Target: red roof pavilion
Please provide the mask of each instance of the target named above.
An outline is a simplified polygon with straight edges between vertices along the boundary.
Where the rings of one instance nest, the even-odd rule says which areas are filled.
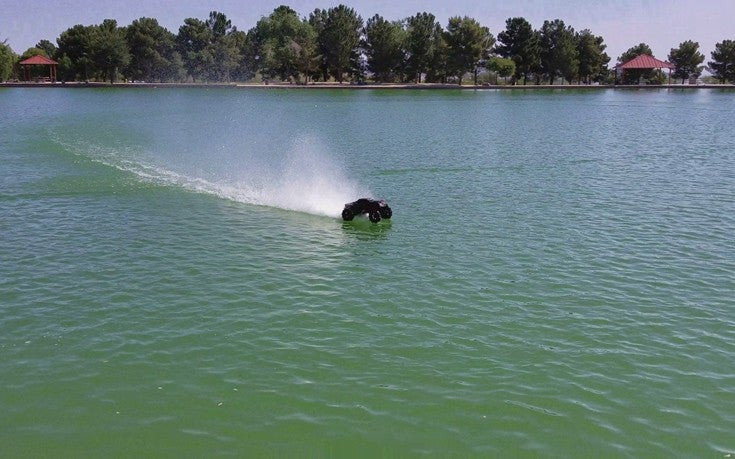
[[[58,65],[57,62],[42,55],[35,55],[25,60],[20,62],[21,65]]]
[[[642,54],[622,64],[618,65],[618,68],[624,69],[658,69],[665,68],[672,69],[675,67],[673,65],[667,62],[659,60],[650,55]]]
[[[669,84],[671,81],[671,70],[675,68],[673,65],[668,62],[659,60],[652,56],[646,54],[642,54],[622,64],[619,64],[615,67],[620,70],[623,74],[625,70],[634,69],[669,69]]]
[[[57,74],[57,62],[42,55],[36,55],[24,60],[19,63],[22,67],[24,71],[26,81],[31,81],[30,70],[30,66],[39,65],[45,65],[49,66],[49,77],[50,81],[55,82]]]

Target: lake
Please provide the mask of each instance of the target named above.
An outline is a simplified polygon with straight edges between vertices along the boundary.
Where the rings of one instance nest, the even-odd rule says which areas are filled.
[[[197,89],[0,89],[0,444],[6,457],[170,457],[193,456],[280,457],[481,457],[485,456],[620,457],[730,457],[735,448],[735,91],[677,89],[564,91]],[[387,199],[394,218],[373,224],[363,217],[344,223],[339,216],[344,204],[363,196]]]

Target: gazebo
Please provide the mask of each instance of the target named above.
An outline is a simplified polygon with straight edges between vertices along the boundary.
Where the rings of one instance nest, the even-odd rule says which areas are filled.
[[[51,82],[55,82],[57,75],[57,69],[58,63],[53,60],[41,55],[35,55],[19,63],[23,70],[24,78],[27,82],[31,80],[31,66],[35,66],[42,65],[49,66],[49,78]]]
[[[671,84],[671,70],[675,68],[673,65],[667,62],[659,60],[652,56],[646,54],[642,54],[622,64],[621,63],[615,67],[621,71],[621,80],[625,70],[634,69],[669,69],[669,84]]]

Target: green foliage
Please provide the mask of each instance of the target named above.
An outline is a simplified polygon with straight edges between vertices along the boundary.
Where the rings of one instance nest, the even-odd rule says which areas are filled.
[[[253,78],[257,67],[256,55],[251,35],[242,31],[237,30],[232,32],[227,36],[228,48],[230,55],[230,78],[236,81],[245,81]]]
[[[604,51],[606,47],[601,36],[594,36],[587,28],[576,35],[577,48],[579,64],[579,79],[588,84],[594,81],[599,81],[604,78],[605,70],[610,58]]]
[[[721,81],[715,77],[711,75],[705,75],[701,77],[701,79],[704,84],[711,85],[717,84]]]
[[[92,26],[75,25],[63,32],[57,40],[58,45],[57,56],[65,62],[60,62],[59,75],[62,80],[72,80],[79,79],[88,80],[92,75],[94,71],[94,62],[92,58],[93,52],[93,42],[97,32],[96,27]]]
[[[208,19],[205,23],[211,32],[215,42],[223,38],[234,30],[230,20],[226,16],[223,12],[211,11]]]
[[[176,48],[182,59],[188,78],[194,81],[231,81],[234,75],[242,75],[247,73],[243,62],[245,53],[244,47],[250,43],[246,35],[239,33],[223,13],[211,11],[207,20],[192,18],[185,19],[175,40]]]
[[[61,81],[64,81],[74,79],[74,64],[69,56],[64,54],[56,60],[59,64],[58,69],[58,74]]]
[[[285,6],[280,6],[273,11],[271,15],[258,21],[252,35],[254,39],[261,73],[267,78],[278,78],[285,81],[292,80],[300,83],[301,75],[306,80],[318,69],[318,57],[316,53],[316,34],[310,23],[300,19],[295,11]]]
[[[541,59],[541,70],[549,80],[552,85],[557,77],[562,77],[569,82],[578,76],[579,68],[579,55],[576,42],[574,29],[566,26],[563,21],[559,19],[551,21],[545,21],[540,31]]]
[[[712,61],[708,61],[708,66],[713,76],[723,83],[730,82],[735,84],[735,40],[724,40],[715,45],[715,49],[711,54]]]
[[[646,54],[647,55],[652,56],[653,54],[650,46],[645,43],[641,43],[637,45],[630,48],[625,52],[618,58],[618,62],[622,64],[631,60],[640,55]]]
[[[530,73],[540,67],[540,59],[539,36],[534,31],[530,23],[522,17],[510,18],[506,20],[506,29],[498,34],[499,43],[495,51],[503,57],[512,59],[515,64],[515,72],[513,76],[513,84],[522,77],[524,85]]]
[[[451,17],[448,23],[445,37],[449,53],[447,62],[449,74],[456,76],[460,85],[462,84],[462,78],[465,73],[476,70],[488,56],[495,41],[488,28],[480,25],[474,18],[466,17]]]
[[[8,80],[12,74],[14,65],[18,58],[7,43],[7,41],[2,41],[0,44],[0,82]]]
[[[324,10],[317,8],[309,16],[308,21],[317,37],[317,69],[311,74],[312,78],[317,79],[321,78],[322,80],[327,81],[329,77],[329,75],[326,58],[323,48],[324,44],[323,39],[324,32],[326,25],[328,14],[327,10]]]
[[[54,59],[56,57],[56,53],[57,49],[55,45],[48,40],[43,39],[39,41],[35,46],[35,48],[42,49],[47,57]]]
[[[322,72],[325,76],[330,75],[341,83],[346,75],[351,77],[360,76],[361,71],[359,63],[358,49],[360,44],[360,33],[363,26],[362,18],[351,8],[340,5],[325,11],[317,9],[310,17],[309,22],[317,33],[318,52],[322,57]]]
[[[126,40],[128,44],[131,58],[125,74],[132,80],[141,80],[153,82],[177,81],[181,76],[182,71],[180,55],[175,51],[174,34],[159,25],[156,19],[142,17],[132,22],[126,29]]]
[[[45,50],[35,47],[30,47],[32,48],[28,48],[20,57],[19,60],[21,61],[25,60],[34,56],[40,55],[45,57],[49,57],[46,52]]]
[[[64,31],[57,39],[58,48],[49,40],[41,40],[25,57],[35,53],[48,56],[59,62],[59,79],[64,80],[116,79],[120,74],[127,79],[155,82],[188,81],[242,81],[252,79],[258,71],[263,78],[301,83],[313,79],[360,80],[368,70],[377,81],[446,82],[451,79],[461,84],[467,72],[473,72],[477,83],[479,69],[486,68],[485,80],[510,77],[512,85],[522,78],[525,85],[530,75],[539,84],[543,78],[552,83],[561,77],[567,81],[611,82],[616,74],[607,68],[610,58],[606,53],[603,38],[585,29],[578,33],[558,19],[546,22],[536,32],[524,17],[507,18],[505,30],[498,34],[498,46],[489,30],[470,17],[452,17],[444,30],[433,14],[422,12],[401,21],[390,21],[377,14],[370,18],[363,29],[363,19],[351,8],[341,5],[327,9],[315,9],[306,20],[288,6],[279,6],[246,33],[238,30],[223,12],[211,11],[206,19],[186,18],[175,35],[159,25],[155,18],[139,18],[123,29],[112,19],[97,25],[76,25]],[[703,58],[696,42],[686,41],[670,52],[669,59],[676,65],[675,77],[684,79],[701,74]],[[735,81],[735,45],[731,39],[717,44],[708,66],[719,81]],[[625,71],[623,83],[660,81],[663,74],[651,69]],[[0,78],[8,79],[17,59],[4,41],[0,46]],[[651,54],[650,46],[641,43],[622,54],[618,62],[625,62],[641,54]]]
[[[374,75],[377,81],[393,81],[401,75],[405,56],[404,48],[405,32],[400,22],[391,22],[376,14],[367,21],[365,28],[365,39],[364,46],[368,68]]]
[[[242,57],[238,46],[243,42],[236,28],[231,23],[224,13],[215,11],[211,11],[207,20],[206,25],[210,33],[210,42],[207,47],[207,56],[210,60],[211,64],[204,78],[208,81],[222,81],[227,82],[232,80],[233,73],[239,70]]]
[[[433,14],[422,12],[410,17],[406,21],[405,44],[406,60],[405,64],[407,73],[418,83],[421,83],[422,74],[428,73],[430,64],[434,58],[435,53],[437,53],[438,42],[443,41],[441,26],[437,23]]]
[[[630,69],[623,72],[622,83],[625,84],[636,84],[641,81],[652,82],[654,81],[654,73],[653,69]],[[618,63],[621,64],[628,62],[638,56],[643,54],[651,56],[653,55],[651,48],[646,43],[641,43],[625,51],[618,59]]]
[[[213,39],[212,32],[205,21],[195,18],[186,18],[179,30],[176,40],[177,49],[181,56],[188,76],[195,81],[200,80],[207,80],[209,77],[209,72],[214,63],[211,46]]]
[[[659,85],[666,84],[668,80],[667,74],[665,73],[660,69],[653,69],[653,73],[648,82],[651,84]]]
[[[593,79],[601,84],[613,85],[616,81],[616,69],[611,69],[604,67],[598,76]]]
[[[93,59],[103,78],[108,79],[112,84],[116,80],[119,69],[125,68],[130,63],[130,54],[127,42],[125,38],[125,32],[123,28],[117,27],[117,21],[110,19],[106,19],[100,24],[92,42],[93,46],[92,53]]]
[[[498,84],[497,77],[501,77],[506,78],[512,76],[516,74],[516,64],[512,59],[508,58],[504,58],[496,56],[493,56],[488,59],[486,66],[487,69],[495,73],[496,77],[495,80],[495,84]]]
[[[669,54],[668,58],[675,68],[672,74],[673,78],[682,78],[682,84],[688,79],[692,77],[696,78],[701,75],[703,68],[700,64],[704,62],[704,55],[699,52],[699,44],[690,40],[681,43],[678,48],[672,48]]]
[[[448,65],[450,50],[446,39],[446,35],[440,24],[436,22],[434,30],[434,41],[432,53],[430,54],[429,67],[426,73],[426,82],[433,82],[446,83],[449,76],[449,65]]]

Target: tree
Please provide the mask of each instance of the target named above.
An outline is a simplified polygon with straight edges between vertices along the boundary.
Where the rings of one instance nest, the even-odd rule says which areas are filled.
[[[512,59],[508,58],[504,58],[496,56],[491,56],[486,65],[487,69],[495,73],[495,84],[498,85],[497,77],[499,76],[505,78],[514,75],[516,71],[516,67],[515,63]]]
[[[226,15],[223,13],[215,11],[211,11],[209,17],[206,22],[207,26],[212,33],[213,41],[216,41],[223,38],[232,31],[235,30],[231,24],[231,20],[227,19]]]
[[[223,12],[211,11],[209,17],[205,23],[208,30],[210,40],[206,47],[206,54],[211,60],[211,64],[205,73],[205,78],[211,81],[231,81],[233,71],[238,68],[242,57],[237,46],[241,40],[234,38],[239,35],[236,27],[232,26],[231,22]]]
[[[48,56],[45,51],[45,50],[35,47],[30,47],[32,48],[28,48],[24,53],[23,52],[19,59],[20,61],[25,60],[31,57],[39,55],[46,57],[48,57]]]
[[[93,42],[97,33],[97,28],[93,26],[84,26],[78,24],[64,31],[57,40],[58,45],[57,54],[60,63],[59,74],[62,80],[73,80],[81,78],[86,81],[94,74],[96,68],[92,57],[93,51]]]
[[[446,38],[446,34],[441,25],[436,22],[434,29],[434,37],[435,37],[426,75],[426,82],[437,82],[446,83],[449,76],[449,65],[448,63],[450,50]]]
[[[503,57],[512,59],[515,64],[515,70],[512,83],[515,84],[517,79],[523,78],[523,82],[525,86],[529,74],[540,66],[540,60],[538,36],[534,31],[530,23],[522,17],[510,18],[506,20],[506,29],[498,34],[499,43],[495,51]]]
[[[118,71],[126,67],[130,61],[130,55],[128,46],[125,37],[125,32],[123,28],[119,28],[116,21],[112,19],[106,19],[98,27],[98,32],[94,37],[92,42],[93,48],[92,53],[94,62],[102,75],[103,79],[109,79],[110,83],[114,83],[117,77]]]
[[[709,69],[715,78],[719,79],[722,83],[731,82],[735,82],[735,40],[723,40],[723,41],[715,45],[715,49],[711,54],[712,61],[707,62]]]
[[[566,26],[563,21],[559,19],[551,21],[544,21],[539,35],[540,41],[541,71],[546,75],[549,80],[549,84],[553,84],[556,77],[562,77],[570,83],[577,76],[579,69],[579,61],[574,29]]]
[[[192,55],[198,78],[208,81],[231,81],[233,72],[239,67],[241,57],[237,44],[243,40],[234,37],[240,34],[225,14],[217,11],[210,11],[208,19],[198,24],[202,48],[197,51]]]
[[[366,22],[364,46],[368,69],[375,75],[375,79],[381,81],[393,81],[401,73],[404,62],[405,53],[404,49],[405,33],[400,22],[391,22],[376,14]]]
[[[449,73],[456,76],[461,86],[464,73],[475,71],[475,84],[477,76],[477,69],[488,56],[491,48],[495,41],[488,28],[480,25],[474,18],[466,17],[450,17],[445,35],[449,53],[448,58]]]
[[[603,78],[603,74],[610,59],[610,58],[604,51],[606,47],[601,36],[594,36],[587,28],[576,35],[576,42],[579,64],[579,78],[587,84],[594,80],[598,81]]]
[[[213,64],[213,57],[209,48],[212,41],[212,33],[206,22],[196,18],[186,18],[183,25],[180,27],[176,40],[177,49],[181,56],[188,76],[194,81],[207,79],[209,70]]]
[[[61,57],[56,59],[58,63],[58,77],[60,81],[75,80],[74,71],[74,64],[67,54],[63,54]]]
[[[629,69],[624,72],[622,82],[624,84],[637,84],[642,79],[648,81],[655,77],[653,69]],[[643,54],[651,56],[653,55],[651,48],[646,43],[641,43],[625,51],[618,59],[618,63],[621,64],[625,63]]]
[[[630,48],[619,57],[618,60],[619,63],[624,63],[631,60],[636,57],[643,54],[651,56],[653,55],[651,48],[646,43],[641,43],[637,45]]]
[[[251,34],[238,30],[231,33],[227,38],[229,43],[230,51],[235,54],[230,71],[230,77],[236,81],[245,81],[253,78],[257,68],[257,64],[255,48]]]
[[[300,19],[295,11],[286,6],[279,6],[269,16],[258,21],[251,35],[254,39],[259,67],[263,75],[268,78],[279,78],[284,81],[292,79],[299,83],[302,74],[305,81],[315,72],[318,62],[316,51],[316,35],[312,26],[305,20]]]
[[[679,48],[672,48],[667,59],[674,65],[673,78],[682,78],[682,84],[690,77],[698,78],[701,74],[703,69],[700,65],[704,60],[704,55],[699,52],[699,44],[690,40],[680,43]]]
[[[5,41],[0,42],[0,82],[8,80],[13,72],[13,68],[17,59],[17,57],[8,44],[7,46],[7,40],[3,40]]]
[[[309,15],[308,21],[317,37],[317,69],[312,73],[311,77],[315,79],[321,78],[323,81],[327,81],[329,77],[329,73],[327,63],[323,40],[328,15],[328,11],[317,8]]]
[[[441,31],[441,28],[437,22],[433,14],[422,12],[406,19],[405,45],[406,57],[406,70],[417,83],[421,83],[422,74],[427,73],[429,65],[437,48],[437,42],[442,39],[441,34],[437,34],[437,30]]]
[[[35,46],[35,48],[42,49],[44,52],[46,57],[52,58],[52,59],[56,57],[56,53],[57,49],[55,45],[48,40],[43,39],[39,41]]]
[[[362,18],[351,8],[340,5],[325,11],[317,9],[311,16],[309,20],[317,32],[318,49],[323,59],[322,65],[325,76],[330,75],[341,83],[346,75],[355,76],[359,74],[359,61],[358,50],[360,43],[360,33],[363,26]]]
[[[182,61],[175,49],[175,35],[160,25],[156,19],[142,17],[132,22],[126,29],[126,40],[128,44],[131,56],[127,71],[127,75],[134,80],[157,81],[178,81],[183,73]]]

